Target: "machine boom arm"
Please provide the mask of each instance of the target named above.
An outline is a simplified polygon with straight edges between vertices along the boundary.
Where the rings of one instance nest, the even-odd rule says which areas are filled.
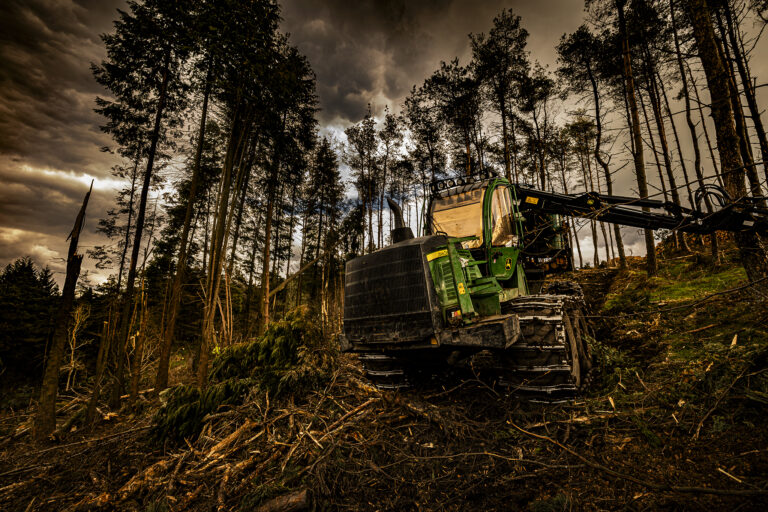
[[[736,201],[731,200],[722,188],[714,186],[709,186],[698,190],[695,195],[695,209],[681,207],[669,202],[647,199],[608,195],[592,192],[577,194],[564,194],[539,190],[524,185],[514,184],[516,196],[520,202],[520,209],[523,214],[528,211],[567,216],[589,218],[622,225],[650,229],[666,229],[701,234],[711,233],[719,230],[730,231],[746,231],[753,230],[763,235],[768,234],[768,209],[760,205],[759,201],[765,198],[746,198]],[[712,213],[702,212],[700,208],[705,196],[709,196],[710,202],[717,207]]]

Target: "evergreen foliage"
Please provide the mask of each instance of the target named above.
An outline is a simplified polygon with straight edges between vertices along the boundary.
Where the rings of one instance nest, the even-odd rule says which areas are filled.
[[[53,280],[52,273],[48,267],[37,269],[32,259],[25,256],[9,264],[0,273],[0,374],[7,373],[28,378],[38,375],[44,358],[46,342],[52,317],[55,312],[59,294],[58,287]]]
[[[300,397],[302,391],[315,388],[329,379],[336,365],[337,349],[323,337],[322,333],[305,308],[298,308],[288,313],[283,319],[273,323],[261,338],[229,347],[214,359],[209,376],[209,385],[203,390],[196,386],[184,385],[175,387],[168,393],[167,402],[155,416],[151,437],[158,441],[169,439],[178,443],[199,433],[206,415],[217,411],[223,406],[232,406],[241,404],[251,392],[267,393],[272,397],[279,397],[285,393]]]

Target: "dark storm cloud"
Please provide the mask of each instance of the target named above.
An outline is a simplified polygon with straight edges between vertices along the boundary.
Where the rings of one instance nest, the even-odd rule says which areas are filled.
[[[98,150],[110,140],[98,130],[101,119],[93,112],[95,96],[105,93],[92,78],[89,65],[102,59],[104,51],[99,35],[111,30],[117,7],[124,6],[124,1],[78,0],[6,0],[0,3],[0,184],[0,264],[27,254],[56,270],[63,269],[67,245],[65,241],[87,188],[87,175],[97,177],[97,182],[89,207],[89,219],[81,243],[82,247],[101,242],[94,230],[98,218],[104,215],[114,196],[111,182],[105,180],[114,161],[112,156]]]
[[[534,57],[552,63],[553,48],[562,33],[576,28],[582,19],[582,3],[576,0],[511,2],[502,0],[430,0],[417,2],[404,0],[366,0],[355,2],[332,0],[321,2],[313,0],[286,0],[283,4],[284,29],[291,34],[291,40],[307,55],[318,78],[318,91],[322,109],[320,121],[346,123],[361,119],[370,101],[378,113],[387,104],[396,110],[413,85],[418,85],[443,62],[459,56],[465,64],[470,54],[468,34],[488,31],[494,17],[502,8],[508,7],[523,17],[523,25],[532,33],[528,43]]]
[[[109,158],[93,150],[109,141],[98,129],[100,120],[93,111],[95,95],[104,93],[93,79],[89,67],[91,62],[99,62],[104,51],[98,34],[110,30],[116,7],[124,2],[53,0],[39,0],[29,1],[11,0],[0,3],[0,106],[0,153],[22,157],[27,165],[50,168],[105,173],[109,170]]]

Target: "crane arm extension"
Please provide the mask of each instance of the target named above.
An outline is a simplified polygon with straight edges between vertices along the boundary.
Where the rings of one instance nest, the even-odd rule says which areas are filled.
[[[677,230],[690,233],[705,234],[720,230],[727,231],[755,231],[764,235],[768,232],[768,210],[759,206],[757,198],[746,198],[739,201],[731,201],[721,188],[717,193],[711,190],[697,191],[696,209],[681,207],[669,202],[647,199],[608,195],[592,192],[577,194],[564,194],[544,191],[515,183],[516,195],[520,202],[520,211],[524,214],[528,211],[576,217],[590,218],[616,224],[640,228]],[[702,213],[700,209],[701,199],[706,194],[714,196],[720,208],[712,213]],[[644,207],[653,211],[642,211]]]

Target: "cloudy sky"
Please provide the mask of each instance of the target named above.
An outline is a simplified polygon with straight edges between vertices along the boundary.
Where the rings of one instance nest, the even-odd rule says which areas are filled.
[[[104,93],[92,78],[89,66],[105,55],[99,35],[111,31],[117,8],[124,7],[124,0],[1,0],[0,5],[0,265],[26,254],[60,272],[64,269],[65,240],[88,185],[95,178],[85,234],[80,242],[83,249],[102,242],[94,228],[112,203],[117,183],[111,179],[110,170],[117,160],[99,149],[111,142],[99,131],[100,118],[93,111],[95,97]],[[529,33],[530,58],[555,67],[554,46],[563,33],[572,31],[583,21],[583,3],[578,0],[357,0],[284,0],[282,8],[284,31],[291,33],[291,40],[307,55],[318,77],[321,128],[328,133],[338,133],[364,115],[369,102],[378,114],[388,105],[396,111],[413,84],[419,84],[444,60],[459,56],[465,63],[469,54],[467,34],[488,31],[495,13],[508,6],[521,16]]]

